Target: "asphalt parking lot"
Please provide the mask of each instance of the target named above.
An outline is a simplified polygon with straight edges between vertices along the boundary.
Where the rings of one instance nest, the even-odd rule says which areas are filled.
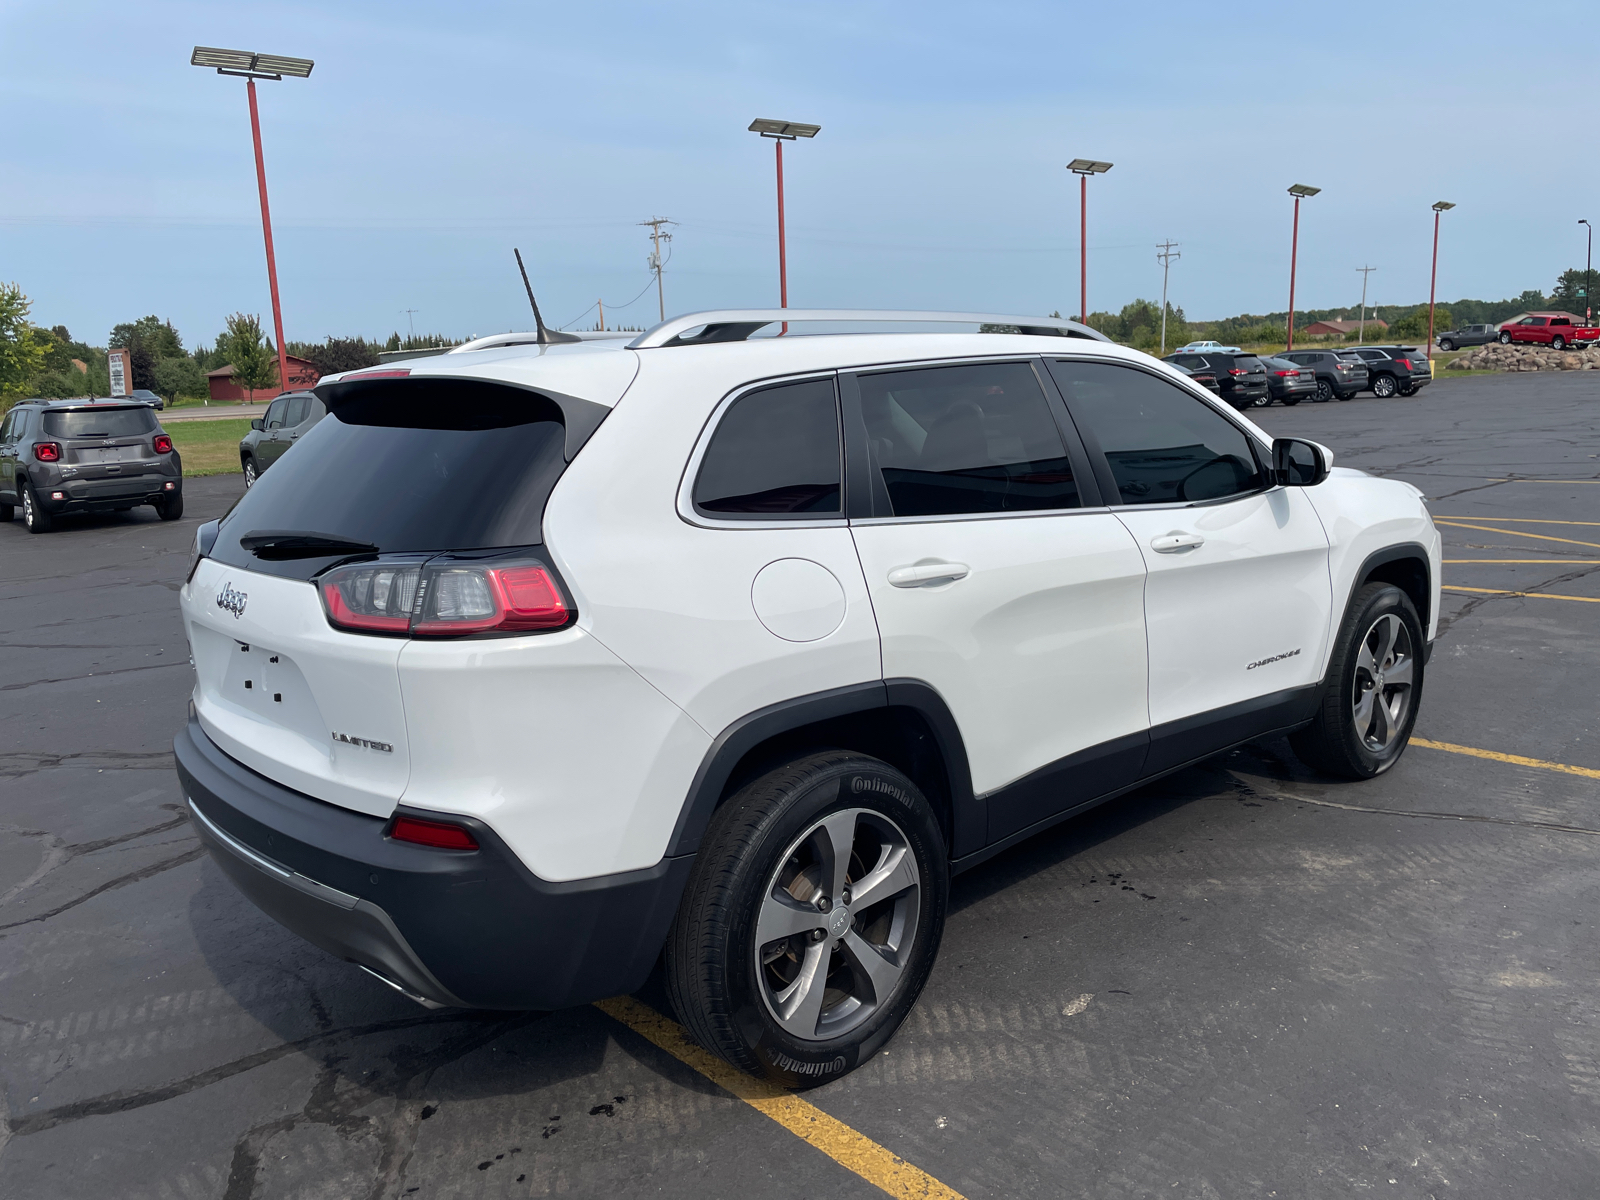
[[[1445,379],[1414,398],[1278,407],[1251,414],[1270,431],[1315,437],[1349,464],[1421,486],[1445,535],[1448,591],[1413,746],[1392,773],[1361,786],[1311,778],[1281,740],[1252,745],[1100,808],[957,879],[942,954],[919,1007],[885,1052],[847,1078],[789,1106],[757,1092],[739,1099],[665,1049],[674,1031],[649,1014],[662,997],[549,1014],[427,1012],[273,925],[204,858],[183,814],[169,749],[192,682],[175,602],[196,524],[222,513],[242,486],[234,475],[189,481],[186,520],[163,525],[150,510],[67,522],[47,537],[0,527],[0,1197],[244,1197],[650,1196],[779,1198],[905,1196],[1125,1198],[1593,1196],[1600,1166],[1600,731],[1596,727],[1600,630],[1600,382],[1588,374]]]

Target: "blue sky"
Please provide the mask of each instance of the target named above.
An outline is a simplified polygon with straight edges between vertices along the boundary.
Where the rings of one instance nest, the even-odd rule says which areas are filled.
[[[654,289],[620,311],[647,283],[647,216],[678,220],[666,277],[667,312],[777,302],[772,145],[745,130],[759,116],[821,123],[822,135],[786,154],[791,303],[1073,313],[1077,305],[1077,188],[1063,164],[1081,155],[1117,164],[1090,185],[1090,308],[1112,308],[1161,291],[1155,242],[1180,241],[1170,297],[1196,319],[1286,307],[1292,182],[1324,187],[1302,210],[1299,306],[1356,305],[1363,263],[1373,264],[1371,299],[1405,304],[1427,299],[1432,201],[1450,198],[1440,256],[1439,296],[1497,298],[1551,285],[1560,269],[1583,262],[1581,227],[1600,172],[1582,114],[1589,10],[1556,1],[1527,21],[1503,4],[1029,4],[632,4],[206,3],[1,0],[0,280],[16,280],[33,299],[35,319],[100,343],[113,323],[152,312],[174,321],[190,345],[213,338],[230,311],[270,313],[243,83],[187,65],[194,43],[314,57],[312,78],[259,85],[287,337],[382,336],[407,326],[460,336],[528,325],[511,247],[520,245],[551,323],[568,323],[601,296],[611,317],[644,326],[656,319]]]

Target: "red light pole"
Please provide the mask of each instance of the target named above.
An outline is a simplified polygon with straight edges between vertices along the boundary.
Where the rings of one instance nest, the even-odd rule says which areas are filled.
[[[1114,164],[1095,160],[1076,159],[1067,165],[1067,169],[1080,177],[1080,323],[1088,324],[1087,292],[1087,225],[1086,221],[1087,177],[1108,172]]]
[[[288,390],[287,360],[269,208],[255,84],[257,79],[278,81],[286,76],[307,78],[314,67],[313,60],[196,46],[192,52],[191,65],[215,68],[218,74],[246,78],[254,153],[259,192],[277,352],[280,391]]]
[[[1436,292],[1437,260],[1440,220],[1441,213],[1456,206],[1453,202],[1440,201],[1432,205],[1435,216],[1430,286],[1429,318],[1427,356],[1431,368],[1432,353],[1434,346],[1434,317]]]
[[[1288,189],[1289,194],[1294,197],[1294,211],[1291,256],[1291,267],[1289,303],[1286,337],[1286,350],[1293,350],[1293,323],[1295,312],[1295,298],[1299,210],[1301,200],[1317,194],[1322,189],[1306,185],[1296,184]]]
[[[774,139],[776,155],[777,216],[779,249],[780,307],[787,308],[785,205],[782,146],[785,141],[793,141],[800,137],[813,138],[821,130],[819,125],[756,118],[748,127],[749,131],[757,132],[761,137]],[[787,333],[787,322],[782,331]]]

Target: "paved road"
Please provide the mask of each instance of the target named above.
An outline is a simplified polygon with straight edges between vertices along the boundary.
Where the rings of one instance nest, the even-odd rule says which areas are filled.
[[[257,404],[236,404],[213,406],[186,407],[165,410],[157,415],[163,425],[181,421],[253,418],[264,414],[268,406],[264,403]]]
[[[1600,1167],[1600,815],[1595,777],[1414,745],[1393,773],[1363,786],[1311,779],[1281,741],[1250,746],[1107,806],[958,879],[942,956],[917,1011],[887,1051],[842,1082],[807,1095],[818,1107],[972,1200],[1008,1197],[1591,1197]],[[0,1197],[647,1196],[789,1198],[882,1196],[876,1188],[593,1007],[548,1015],[427,1013],[280,930],[243,900],[200,852],[182,816],[169,751],[191,681],[174,601],[195,524],[232,503],[238,479],[192,480],[186,521],[164,526],[148,510],[74,523],[44,538],[0,527],[0,823],[0,1056]],[[1411,400],[1361,400],[1255,413],[1266,428],[1325,440],[1345,463],[1417,481],[1442,517],[1451,560],[1559,560],[1448,566],[1450,593],[1417,734],[1428,741],[1600,769],[1595,693],[1600,604],[1503,595],[1504,591],[1600,598],[1600,525],[1531,523],[1600,521],[1600,383],[1586,375],[1452,379]]]

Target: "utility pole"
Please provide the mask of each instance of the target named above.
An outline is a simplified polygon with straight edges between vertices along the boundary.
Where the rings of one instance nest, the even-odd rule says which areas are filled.
[[[410,339],[414,341],[414,313],[419,310],[412,309],[402,310],[408,317],[408,327]]]
[[[1360,317],[1360,324],[1358,330],[1358,344],[1364,344],[1364,324],[1366,315],[1368,278],[1370,272],[1377,269],[1370,266],[1355,269],[1363,274],[1363,286]]]
[[[1161,354],[1165,356],[1167,324],[1167,316],[1168,274],[1171,260],[1181,258],[1181,253],[1174,248],[1180,244],[1169,240],[1157,245],[1157,259],[1163,267]]]
[[[598,299],[597,304],[599,312],[599,328],[601,332],[605,330],[604,318],[603,299]]]
[[[661,256],[661,245],[663,241],[670,243],[671,234],[662,227],[678,224],[666,218],[653,217],[648,220],[640,222],[640,226],[649,226],[652,230],[651,236],[653,248],[648,260],[648,266],[655,274],[658,287],[658,301],[660,320],[664,321],[664,292],[662,280],[662,274],[664,263]]]

